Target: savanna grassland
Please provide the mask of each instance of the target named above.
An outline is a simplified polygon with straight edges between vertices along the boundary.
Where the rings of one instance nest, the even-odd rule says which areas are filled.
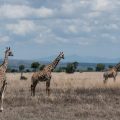
[[[45,92],[45,84],[44,82],[40,82],[37,86],[36,91],[36,95],[35,97],[31,97],[30,92],[31,73],[27,73],[23,75],[29,79],[25,80],[20,80],[20,74],[16,73],[9,73],[7,74],[8,84],[7,90],[5,95],[4,106],[4,110],[0,115],[0,120],[120,120],[120,74],[118,74],[116,82],[114,82],[111,78],[105,86],[103,83],[103,73],[91,72],[84,72],[82,73],[67,74],[65,73],[53,73],[52,75],[51,86],[51,95],[48,97]]]

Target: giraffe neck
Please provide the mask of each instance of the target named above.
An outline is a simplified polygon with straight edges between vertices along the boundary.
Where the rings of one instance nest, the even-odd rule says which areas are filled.
[[[117,72],[120,67],[120,63],[119,62],[116,66],[115,64],[115,67],[116,70]]]
[[[2,66],[5,70],[7,69],[8,61],[8,55],[9,54],[5,53],[5,56]]]
[[[50,65],[50,71],[53,71],[56,67],[60,61],[61,59],[59,55]]]

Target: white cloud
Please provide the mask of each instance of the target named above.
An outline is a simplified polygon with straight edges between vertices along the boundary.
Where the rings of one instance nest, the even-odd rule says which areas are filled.
[[[69,26],[68,27],[68,31],[72,33],[77,33],[77,29],[75,25],[71,25]]]
[[[109,3],[109,1],[107,0],[95,0],[95,7],[94,5],[95,9],[96,10],[100,10],[100,11],[108,9],[109,5],[108,7]]]
[[[107,33],[103,33],[101,36],[104,41],[105,42],[109,43],[116,44],[120,43],[119,38],[119,36],[113,34]]]
[[[108,25],[107,23],[104,27],[105,29],[110,30],[118,30],[119,28],[117,24],[113,23],[111,24],[110,22]]]
[[[43,26],[38,26],[38,31],[39,31],[37,35],[38,36],[34,36],[36,37],[32,40],[35,42],[41,44],[47,43],[53,41],[54,35],[52,33],[51,29],[47,28],[49,27]]]
[[[47,4],[50,2],[46,1],[44,3],[44,8],[41,4],[41,6],[28,2],[31,4],[19,4],[21,5],[15,4],[6,4],[1,6],[0,9],[0,17],[6,18],[10,18],[9,25],[8,22],[5,28],[3,25],[0,25],[3,29],[7,29],[14,37],[14,34],[20,35],[24,35],[28,40],[28,36],[31,35],[30,37],[32,36],[33,41],[41,44],[46,43],[60,43],[71,44],[72,42],[76,43],[80,45],[91,45],[87,43],[90,43],[92,40],[92,36],[94,35],[97,37],[93,38],[97,41],[100,41],[101,35],[103,33],[106,31],[112,33],[113,30],[119,31],[119,24],[115,21],[119,21],[120,17],[118,13],[112,11],[115,6],[118,2],[118,0],[116,0],[113,4],[113,0],[63,0],[59,1],[53,1],[56,3],[52,4]],[[85,40],[80,39],[82,36]],[[102,37],[104,41],[106,37]],[[18,18],[17,21],[13,19]],[[38,19],[40,18],[45,18],[43,19]],[[47,18],[51,17],[51,19]],[[25,20],[21,20],[21,18],[23,19]],[[30,20],[28,19],[32,19],[32,21]],[[79,40],[75,40],[75,39],[79,39]],[[12,17],[13,21],[11,20]],[[92,43],[95,42],[94,40]],[[3,31],[6,32],[6,30]],[[15,22],[18,21],[17,23]]]
[[[0,7],[0,17],[3,18],[1,17],[6,18],[12,18],[10,19],[22,18],[35,17],[33,16],[37,17],[41,17],[43,18],[52,16],[53,12],[51,9],[43,7],[39,8],[34,8],[29,6],[23,5],[13,5],[7,4],[9,5],[4,5]]]
[[[52,31],[53,30],[48,27],[43,26],[39,26],[38,29],[39,32],[35,38],[34,40],[33,38],[33,41],[39,44],[53,44],[58,43],[56,44],[61,43],[67,43],[69,40],[58,36]]]
[[[56,41],[59,43],[67,43],[71,41],[68,39],[63,38],[59,37],[56,37]]]
[[[81,45],[86,45],[84,46],[89,45],[89,42],[85,41],[84,41],[79,41],[78,44]]]
[[[96,18],[100,16],[101,14],[101,12],[95,11],[88,13],[88,17],[91,18]]]
[[[113,1],[115,0],[94,0],[93,3],[93,10],[98,11],[109,11],[115,9],[117,4],[115,4],[119,2],[117,0]]]
[[[119,47],[120,39],[119,41],[120,21],[120,13],[119,15],[120,7],[120,0],[54,0],[52,3],[51,0],[35,0],[37,1],[31,0],[4,0],[7,2],[3,5],[0,5],[0,33],[3,35],[9,35],[11,38],[7,37],[1,36],[0,39],[0,43],[4,43],[9,44],[7,43],[11,39],[10,44],[21,46],[19,45],[28,45],[28,48],[24,49],[36,48],[36,45],[45,46],[38,48],[42,51],[44,47],[46,51],[49,52],[53,49],[55,50],[61,48],[67,50],[70,54],[78,52],[78,54],[85,55],[90,55],[88,54],[94,55],[94,54],[98,55],[98,51],[102,55],[106,53],[106,55],[110,54],[110,56],[116,55],[117,52],[119,56]],[[109,53],[112,47],[114,54]],[[82,51],[85,47],[86,51]],[[54,46],[52,49],[50,46]],[[74,49],[71,49],[71,45],[72,47]]]
[[[10,41],[9,37],[7,36],[0,36],[0,43],[5,43]]]
[[[53,15],[53,11],[50,9],[43,7],[39,8],[41,9],[34,9],[34,12],[36,16],[41,17],[48,17]]]
[[[82,9],[86,11],[90,10],[89,9],[89,7],[87,7],[90,3],[90,1],[85,0],[87,1],[73,0],[65,0],[65,1],[60,4],[62,5],[60,5],[58,10],[57,13],[58,14],[64,17],[72,17],[70,18],[76,17],[80,17],[82,14]]]
[[[25,20],[21,20],[17,23],[13,24],[7,24],[6,27],[9,31],[15,33],[13,34],[24,35],[33,31],[36,29],[35,24],[31,21]]]
[[[31,14],[31,11],[29,7],[22,5],[23,6],[19,5],[4,5],[0,7],[0,17],[11,18],[22,18],[26,17]]]

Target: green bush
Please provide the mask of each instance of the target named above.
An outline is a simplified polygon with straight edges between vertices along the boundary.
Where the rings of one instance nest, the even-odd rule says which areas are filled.
[[[19,71],[16,69],[11,69],[11,71],[12,73],[17,72]]]
[[[96,71],[103,71],[105,69],[105,65],[103,64],[97,64],[96,69]]]
[[[46,65],[41,65],[39,69],[39,70],[43,70],[45,66]]]
[[[73,63],[68,63],[66,69],[66,73],[74,73],[75,72],[75,68]]]
[[[20,73],[21,71],[21,75],[20,79],[21,79],[23,75],[23,71],[25,68],[25,66],[24,65],[20,65],[19,68]]]
[[[39,62],[34,62],[31,64],[31,69],[32,67],[33,71],[37,71],[37,69],[38,69],[40,65]]]
[[[88,71],[93,71],[93,68],[92,67],[88,67],[87,70]]]
[[[107,67],[112,68],[113,68],[113,65],[110,65]]]
[[[56,69],[55,68],[54,72],[65,72],[66,71],[66,67],[60,67]]]
[[[28,69],[26,69],[26,72],[32,72]]]

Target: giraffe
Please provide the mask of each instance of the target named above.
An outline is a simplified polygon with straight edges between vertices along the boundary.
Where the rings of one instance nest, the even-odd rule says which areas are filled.
[[[51,73],[56,67],[62,58],[63,60],[64,58],[64,54],[65,53],[61,52],[60,53],[57,57],[51,64],[47,65],[43,68],[43,70],[33,73],[31,80],[31,96],[35,96],[35,90],[36,86],[39,81],[42,82],[46,82],[46,95],[47,93],[49,97],[50,93],[50,85],[51,77],[52,77]]]
[[[6,76],[6,72],[8,64],[8,56],[13,56],[13,54],[10,48],[11,47],[7,48],[6,48],[4,61],[3,62],[0,66],[0,87],[1,85],[0,90],[0,112],[4,111],[3,110],[3,104],[4,96],[6,89],[7,85]]]
[[[111,68],[103,74],[104,79],[103,83],[104,81],[104,84],[107,82],[108,78],[113,78],[114,79],[114,83],[115,82],[117,74],[118,71],[120,67],[120,63],[116,64],[113,68]]]

